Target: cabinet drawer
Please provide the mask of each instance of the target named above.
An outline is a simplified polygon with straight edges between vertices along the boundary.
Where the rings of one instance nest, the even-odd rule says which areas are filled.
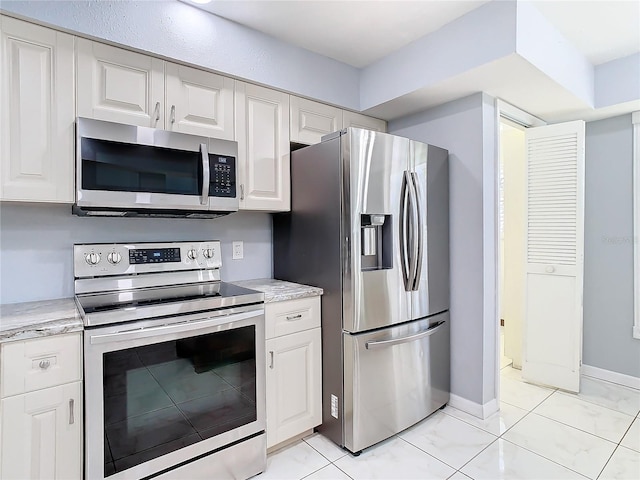
[[[321,322],[320,315],[320,296],[265,304],[265,334],[267,339],[306,330],[320,326]]]
[[[81,379],[81,337],[79,333],[55,336],[38,339],[9,343],[2,345],[0,364],[2,384],[0,393],[1,397],[6,397],[79,380]]]

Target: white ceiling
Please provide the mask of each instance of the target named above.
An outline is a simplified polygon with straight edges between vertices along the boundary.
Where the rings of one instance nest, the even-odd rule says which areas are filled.
[[[487,0],[460,1],[444,0],[288,0],[215,0],[200,7],[210,12],[306,49],[357,67],[363,67],[426,35],[487,2]],[[595,65],[640,51],[640,0],[534,0],[533,3],[546,18]]]

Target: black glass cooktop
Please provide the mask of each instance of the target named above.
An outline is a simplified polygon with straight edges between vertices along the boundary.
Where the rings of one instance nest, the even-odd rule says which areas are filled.
[[[88,294],[81,294],[76,297],[78,302],[85,314],[90,314],[146,307],[167,305],[191,301],[204,300],[210,300],[214,302],[210,308],[216,308],[215,301],[233,298],[242,301],[242,297],[246,297],[246,303],[255,303],[263,298],[257,301],[254,297],[263,293],[228,283],[216,281],[196,284],[141,288],[133,290],[121,290],[113,292]],[[245,302],[233,302],[236,304]]]

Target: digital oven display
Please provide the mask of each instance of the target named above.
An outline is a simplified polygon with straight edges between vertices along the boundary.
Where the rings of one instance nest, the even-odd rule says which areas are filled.
[[[181,262],[180,252],[180,248],[161,248],[157,249],[141,249],[129,250],[129,263],[132,264],[167,263],[172,262]]]

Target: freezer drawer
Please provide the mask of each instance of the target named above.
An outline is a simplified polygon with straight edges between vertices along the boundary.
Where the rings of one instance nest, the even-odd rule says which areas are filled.
[[[352,452],[360,451],[405,429],[421,420],[449,401],[450,373],[450,325],[448,311],[434,316],[402,325],[357,335],[344,334],[344,403],[343,407],[344,446]]]

